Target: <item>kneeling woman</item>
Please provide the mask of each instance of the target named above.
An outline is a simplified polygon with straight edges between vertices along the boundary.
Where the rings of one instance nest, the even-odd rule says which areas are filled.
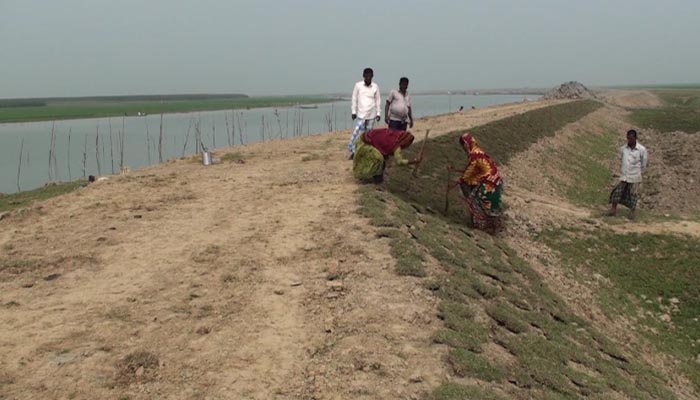
[[[383,176],[386,163],[391,155],[393,156],[397,165],[406,165],[420,163],[420,157],[411,161],[407,160],[402,157],[401,151],[409,146],[413,143],[414,137],[410,132],[391,129],[382,128],[372,130],[365,133],[361,136],[357,142],[357,146],[353,161],[353,173],[356,178],[361,181],[379,183],[383,182]]]
[[[495,162],[477,144],[476,140],[468,133],[460,137],[459,142],[463,149],[468,155],[468,163],[458,183],[466,200],[470,212],[472,216],[472,221],[475,228],[483,230],[493,234],[499,230],[501,225],[501,198],[503,182]]]

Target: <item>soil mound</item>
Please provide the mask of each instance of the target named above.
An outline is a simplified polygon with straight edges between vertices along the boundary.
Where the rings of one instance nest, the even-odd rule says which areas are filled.
[[[698,184],[700,178],[700,135],[680,132],[659,133],[651,130],[639,140],[645,145],[649,152],[649,165],[644,177],[644,182],[642,188],[643,195],[640,200],[645,208],[651,209],[655,208],[670,212],[677,212],[683,214],[700,212],[700,204],[697,200],[700,196],[700,188]]]
[[[544,95],[543,98],[548,100],[555,99],[591,99],[596,97],[589,91],[587,87],[580,83],[575,81],[571,81],[562,84],[558,87],[551,90]]]

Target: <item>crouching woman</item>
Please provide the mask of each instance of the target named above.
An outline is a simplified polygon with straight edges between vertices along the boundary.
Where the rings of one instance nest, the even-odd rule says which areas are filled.
[[[407,131],[382,128],[368,131],[362,135],[358,141],[357,147],[353,161],[353,174],[356,179],[365,182],[382,183],[384,178],[384,171],[389,158],[393,157],[397,165],[408,165],[420,163],[421,157],[411,160],[404,159],[401,152],[413,143],[414,139],[413,135]]]

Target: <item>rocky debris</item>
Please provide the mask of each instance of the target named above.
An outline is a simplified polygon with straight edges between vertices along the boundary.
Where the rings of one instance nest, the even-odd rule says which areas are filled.
[[[582,84],[575,81],[571,81],[562,84],[558,87],[551,90],[544,95],[543,98],[548,100],[557,99],[591,99],[596,97]]]

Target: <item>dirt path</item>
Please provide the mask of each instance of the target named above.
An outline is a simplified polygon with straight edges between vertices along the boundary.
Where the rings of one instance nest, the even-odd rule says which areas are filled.
[[[168,398],[177,399],[368,398],[419,398],[445,380],[443,348],[432,343],[432,333],[440,327],[435,311],[436,301],[415,278],[399,277],[394,272],[387,239],[375,239],[375,229],[356,215],[356,186],[343,148],[349,134],[345,132],[248,146],[238,149],[246,163],[228,162],[204,168],[195,160],[182,160],[120,176],[30,208],[13,212],[0,222],[0,398]],[[548,104],[532,102],[470,111],[417,121],[416,136],[429,127],[433,135],[480,124]]]

